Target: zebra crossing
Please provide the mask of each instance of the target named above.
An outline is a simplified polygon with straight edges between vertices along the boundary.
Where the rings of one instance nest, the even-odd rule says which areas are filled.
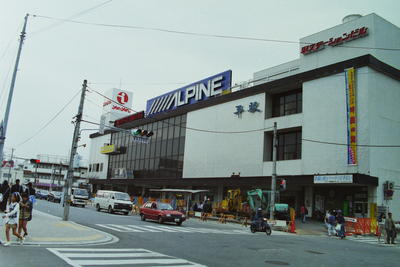
[[[48,248],[47,250],[51,252],[70,265],[74,267],[93,266],[101,266],[108,265],[117,266],[124,265],[145,267],[146,266],[191,267],[205,267],[205,265],[198,264],[184,259],[174,257],[148,250],[139,248],[107,249],[109,248]]]
[[[163,232],[174,233],[192,233],[215,234],[223,234],[238,235],[242,234],[246,235],[251,234],[249,230],[225,230],[205,228],[185,227],[174,226],[160,225],[155,226],[147,225],[135,225],[131,224],[129,225],[107,224],[96,224],[96,226],[111,230],[118,232],[122,232],[145,233],[159,233]]]
[[[368,244],[380,246],[389,247],[396,247],[400,248],[400,246],[396,244],[395,245],[391,244],[387,244],[385,243],[386,241],[384,237],[381,238],[380,242],[379,242],[377,237],[373,236],[350,236],[346,239],[353,241]]]

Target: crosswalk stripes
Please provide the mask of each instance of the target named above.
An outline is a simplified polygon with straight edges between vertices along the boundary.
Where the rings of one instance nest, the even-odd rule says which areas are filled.
[[[205,266],[183,259],[170,256],[141,248],[135,248],[129,249],[125,248],[121,249],[93,248],[48,248],[48,250],[70,265],[74,267],[111,265],[116,266],[125,265],[134,266],[138,265],[143,266],[153,266],[186,267],[205,267]]]
[[[237,235],[244,234],[250,234],[250,231],[240,230],[225,230],[205,228],[185,227],[161,225],[154,226],[150,225],[128,225],[106,224],[95,224],[100,227],[101,227],[118,232],[136,232],[141,233],[154,232],[183,233],[193,233],[216,234],[233,234]]]

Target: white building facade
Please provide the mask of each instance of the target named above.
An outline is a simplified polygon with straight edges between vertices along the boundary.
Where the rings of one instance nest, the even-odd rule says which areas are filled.
[[[310,216],[317,211],[323,213],[328,209],[342,209],[347,216],[374,217],[379,207],[389,207],[395,218],[400,218],[400,192],[395,190],[400,183],[400,89],[400,29],[375,14],[364,16],[349,16],[342,24],[300,39],[299,59],[271,68],[255,72],[251,86],[238,91],[232,89],[230,93],[217,95],[202,102],[191,103],[186,95],[186,102],[182,106],[168,110],[173,98],[167,94],[149,104],[151,111],[163,110],[157,114],[121,125],[125,130],[137,127],[149,128],[156,133],[149,145],[136,145],[112,132],[109,144],[123,145],[127,148],[126,155],[109,156],[107,179],[103,181],[90,180],[100,188],[125,187],[128,192],[138,187],[144,188],[184,187],[196,189],[208,189],[215,200],[223,199],[228,189],[239,188],[243,190],[257,188],[269,189],[271,185],[272,163],[272,130],[275,122],[278,130],[277,159],[277,177],[286,181],[287,189],[280,193],[280,201],[289,204],[297,209],[303,205],[307,206]],[[113,175],[114,168],[125,168],[133,172],[134,179],[117,179]],[[184,154],[174,154],[175,139],[182,136],[184,130]],[[387,181],[394,183],[394,193],[391,200],[384,192]],[[171,125],[179,127],[180,135],[176,136],[177,129],[167,134],[156,134]],[[172,136],[170,154],[167,141],[165,156],[162,149],[158,152],[163,140],[168,140]],[[199,101],[197,85],[189,85],[194,88],[191,92]],[[185,117],[178,120],[183,124],[175,124],[177,116]],[[172,175],[174,167],[179,171]],[[101,138],[96,134],[92,138]]]

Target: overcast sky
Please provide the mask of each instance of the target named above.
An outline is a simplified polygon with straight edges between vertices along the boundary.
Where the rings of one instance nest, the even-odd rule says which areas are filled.
[[[116,86],[134,93],[133,106],[134,110],[143,110],[148,99],[190,83],[226,70],[233,69],[233,83],[251,79],[253,72],[299,58],[298,44],[272,43],[190,36],[142,30],[108,28],[68,23],[54,25],[54,21],[31,16],[28,23],[27,36],[23,50],[14,95],[6,142],[6,154],[10,153],[12,147],[16,148],[16,155],[22,157],[33,157],[38,154],[67,155],[70,148],[73,129],[71,121],[77,111],[78,97],[63,111],[59,117],[36,137],[22,145],[18,145],[34,134],[57,113],[80,88],[83,80],[87,79],[93,89],[103,91]],[[366,15],[374,12],[396,25],[400,25],[400,1],[396,0],[337,0],[333,1],[263,0],[254,1],[218,0],[189,1],[185,0],[161,0],[157,1],[114,0],[75,19],[90,22],[155,27],[185,31],[299,41],[300,38],[339,24],[344,16],[354,13]],[[3,117],[21,27],[25,13],[62,18],[67,18],[107,1],[102,0],[0,0],[0,116]],[[99,122],[102,99],[90,93],[84,109],[84,119]],[[83,134],[81,144],[89,144],[88,131]],[[89,148],[80,148],[79,152],[87,158]],[[96,128],[83,123],[82,128],[87,129]]]

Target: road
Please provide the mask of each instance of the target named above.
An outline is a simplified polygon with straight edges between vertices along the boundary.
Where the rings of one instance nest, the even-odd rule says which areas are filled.
[[[81,208],[71,207],[70,220],[112,234],[120,239],[117,243],[105,245],[78,247],[69,246],[53,248],[49,246],[44,247],[28,246],[9,247],[0,249],[0,266],[79,266],[117,266],[127,264],[123,266],[336,266],[399,266],[400,258],[400,251],[398,247],[383,247],[364,243],[321,236],[300,236],[273,231],[271,237],[261,233],[250,234],[249,230],[237,225],[223,225],[213,222],[201,222],[196,219],[191,219],[180,226],[166,224],[162,225],[152,222],[142,222],[138,216],[128,216],[95,211],[92,207]],[[60,205],[39,200],[36,208],[41,211],[61,217],[62,209]]]

